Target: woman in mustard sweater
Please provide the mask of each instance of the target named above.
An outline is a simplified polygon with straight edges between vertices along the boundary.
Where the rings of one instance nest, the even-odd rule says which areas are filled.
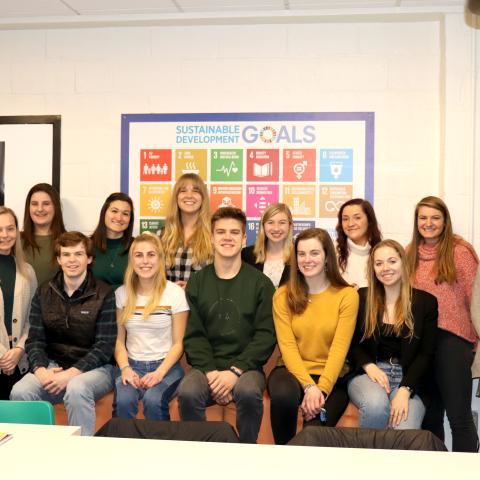
[[[273,312],[277,339],[281,354],[279,365],[272,372],[268,381],[268,389],[271,399],[271,423],[276,444],[285,444],[295,435],[298,409],[300,404],[305,422],[320,418],[326,413],[325,425],[334,426],[347,406],[348,398],[343,378],[347,371],[345,360],[354,331],[359,302],[358,293],[343,280],[338,270],[333,242],[326,231],[318,228],[312,228],[304,231],[297,237],[291,259],[291,275],[288,283],[278,289],[273,298]]]

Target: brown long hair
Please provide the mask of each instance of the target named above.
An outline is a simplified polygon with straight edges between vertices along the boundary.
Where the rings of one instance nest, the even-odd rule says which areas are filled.
[[[373,206],[371,205],[369,201],[359,198],[354,198],[344,203],[340,208],[338,213],[336,229],[337,237],[337,250],[338,262],[341,272],[346,271],[349,253],[347,240],[347,236],[343,230],[342,221],[343,212],[346,207],[354,205],[358,205],[361,207],[367,218],[368,222],[367,232],[368,242],[372,248],[379,242],[381,241],[382,237]]]
[[[30,215],[30,205],[33,194],[40,192],[46,193],[50,198],[54,207],[54,214],[50,228],[52,236],[53,242],[63,233],[66,231],[64,224],[60,197],[56,189],[49,184],[45,183],[40,183],[33,186],[28,193],[25,202],[23,226],[23,230],[21,234],[23,249],[25,250],[28,248],[32,250],[32,255],[35,256],[35,252],[40,253],[40,248],[35,239],[35,226]],[[55,258],[52,256],[52,262],[55,262]]]
[[[419,258],[418,249],[423,241],[423,238],[418,229],[418,214],[421,206],[432,208],[439,211],[443,215],[444,221],[444,228],[439,238],[434,267],[435,283],[438,284],[444,282],[451,284],[455,282],[457,278],[456,270],[454,260],[455,237],[453,233],[452,223],[449,211],[444,201],[438,197],[432,196],[427,196],[418,202],[415,208],[412,239],[407,249],[407,260],[412,279],[414,278],[418,267]]]
[[[287,302],[290,311],[295,314],[301,314],[306,310],[308,302],[309,288],[304,276],[299,270],[297,261],[298,245],[300,241],[314,238],[320,242],[325,253],[326,275],[331,285],[336,288],[349,287],[348,283],[343,279],[339,271],[337,264],[334,246],[332,241],[327,231],[319,228],[310,228],[301,232],[297,237],[294,244],[294,248],[290,260],[290,269],[291,273],[290,278],[286,286]]]
[[[284,263],[289,262],[292,251],[293,225],[293,220],[291,212],[288,206],[283,203],[275,203],[268,206],[264,211],[260,220],[259,231],[255,242],[253,251],[256,263],[264,263],[266,259],[266,255],[268,238],[266,236],[264,226],[266,222],[279,213],[284,213],[287,217],[289,224],[289,229],[288,234],[284,241],[283,254],[283,259]]]
[[[413,317],[411,309],[412,299],[412,288],[410,282],[410,274],[406,254],[402,246],[395,240],[387,239],[376,244],[371,250],[367,265],[368,288],[365,309],[365,324],[362,340],[374,336],[377,327],[382,321],[382,316],[385,310],[385,290],[384,286],[378,279],[375,273],[374,264],[374,260],[375,252],[382,248],[387,247],[391,248],[396,251],[402,264],[401,285],[400,294],[396,302],[394,312],[394,317],[392,326],[393,332],[397,337],[401,336],[405,328],[407,329],[407,338],[412,338],[414,331]]]
[[[105,215],[112,202],[117,201],[121,201],[125,202],[129,205],[131,210],[130,215],[130,220],[127,229],[125,230],[121,239],[122,240],[123,250],[122,254],[127,254],[132,242],[132,235],[134,223],[134,208],[132,199],[126,194],[122,192],[116,192],[109,195],[106,199],[101,209],[97,226],[91,236],[94,248],[99,250],[102,252],[106,252],[107,248],[107,231],[105,223]]]
[[[191,183],[198,188],[202,197],[202,202],[195,228],[195,231],[187,243],[192,247],[193,255],[193,266],[199,266],[210,262],[213,256],[213,249],[211,241],[210,226],[210,206],[208,192],[205,183],[199,175],[192,173],[186,173],[179,177],[175,184],[170,200],[169,212],[166,218],[164,230],[162,236],[162,242],[165,254],[165,262],[167,270],[175,265],[175,256],[179,246],[183,244],[184,238],[184,233],[180,210],[178,206],[178,196],[180,191],[186,184]]]

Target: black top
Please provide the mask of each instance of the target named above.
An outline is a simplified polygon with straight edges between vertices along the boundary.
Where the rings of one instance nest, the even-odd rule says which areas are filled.
[[[380,328],[380,334],[377,352],[377,361],[387,361],[394,357],[399,358],[401,354],[401,343],[400,338],[395,335],[392,329],[392,326],[387,324],[383,323]]]
[[[409,386],[424,399],[422,388],[425,378],[431,370],[431,363],[433,358],[437,328],[438,308],[437,300],[433,295],[421,290],[413,289],[412,296],[412,312],[414,324],[414,334],[412,338],[406,337],[406,332],[400,338],[400,352],[399,359],[403,372],[403,376],[400,386]],[[374,336],[361,341],[364,329],[367,287],[359,289],[360,302],[355,330],[348,356],[356,375],[364,373],[363,366],[369,363],[376,363],[380,333],[378,327]]]
[[[16,266],[14,257],[10,255],[0,255],[0,287],[3,295],[4,311],[4,321],[8,336],[12,336],[12,320],[16,274]]]
[[[247,263],[253,266],[259,270],[263,273],[264,263],[256,263],[255,256],[253,252],[254,246],[252,245],[246,247],[242,249],[241,254],[242,260]],[[279,287],[286,283],[288,281],[290,272],[290,264],[285,264],[279,284]]]

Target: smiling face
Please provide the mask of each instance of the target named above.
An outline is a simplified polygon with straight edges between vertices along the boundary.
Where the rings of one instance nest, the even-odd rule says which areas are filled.
[[[46,192],[38,191],[31,196],[29,207],[30,216],[34,225],[35,230],[39,228],[44,229],[50,229],[55,213],[55,208],[52,199]]]
[[[9,213],[5,213],[0,215],[0,255],[10,255],[15,245],[16,240],[17,236],[17,229],[14,217]]]
[[[131,217],[131,208],[128,202],[120,200],[116,200],[111,202],[105,213],[105,223],[107,238],[112,239],[121,238],[129,225]]]
[[[320,241],[316,238],[308,238],[310,239],[299,240],[297,246],[297,262],[299,270],[304,276],[307,279],[325,275],[325,251]]]
[[[135,245],[132,256],[133,262],[133,269],[139,278],[145,280],[152,279],[158,273],[160,265],[160,259],[159,254],[152,242],[144,241],[146,242],[141,241]]]
[[[393,248],[388,246],[378,248],[374,253],[373,264],[376,278],[386,287],[389,287],[401,284],[402,278],[402,261],[397,251]]]
[[[60,249],[60,255],[56,257],[58,263],[63,272],[65,279],[72,281],[80,280],[86,273],[88,265],[92,262],[92,257],[87,256],[84,244],[80,242],[76,245],[67,247],[61,246]]]
[[[200,188],[192,182],[187,182],[178,190],[177,201],[178,207],[182,213],[190,214],[199,212],[201,208],[203,199]]]
[[[284,212],[279,212],[271,217],[265,221],[263,225],[266,236],[269,242],[274,243],[284,242],[287,237],[289,232],[290,226],[289,220],[287,216]]]
[[[432,207],[420,206],[417,215],[417,227],[419,233],[427,244],[434,244],[439,241],[445,227],[445,220],[441,211]]]
[[[342,214],[342,228],[346,236],[356,244],[364,246],[368,241],[368,218],[364,211],[360,205],[349,205],[344,208]]]
[[[218,258],[231,259],[236,257],[240,257],[242,247],[246,237],[242,223],[236,219],[230,218],[224,218],[216,221],[213,227],[212,239],[215,255]]]

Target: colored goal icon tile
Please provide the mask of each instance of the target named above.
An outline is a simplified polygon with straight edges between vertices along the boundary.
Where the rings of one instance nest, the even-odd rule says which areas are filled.
[[[210,181],[221,182],[228,182],[243,181],[243,149],[213,149],[210,156],[211,160],[210,177]]]
[[[161,230],[165,223],[165,219],[153,218],[142,218],[140,221],[140,233],[149,232],[159,235],[161,231]]]
[[[283,185],[283,202],[289,206],[293,217],[296,218],[307,218],[316,217],[315,204],[315,185],[302,185],[295,184],[291,185]]]
[[[226,207],[235,207],[243,209],[243,185],[236,185],[214,184],[210,186],[210,201],[211,211],[214,212],[219,208]]]
[[[263,185],[247,185],[246,209],[247,217],[261,217],[265,209],[271,204],[279,201],[279,185]]]
[[[336,148],[334,149],[320,149],[320,182],[335,182],[344,183],[353,181],[353,148]]]
[[[140,184],[140,217],[166,217],[168,209],[168,206],[171,194],[171,184]]]
[[[337,217],[339,209],[343,203],[352,198],[352,185],[341,185],[335,184],[333,185],[320,185],[320,217],[329,218],[333,218]]]
[[[172,153],[171,149],[140,149],[140,181],[171,181],[172,175]]]
[[[247,149],[247,181],[263,182],[266,181],[279,181],[279,149]]]
[[[197,174],[205,181],[207,181],[207,149],[177,149],[175,152],[175,179],[178,179],[182,175],[186,173],[193,173]]]
[[[288,182],[316,182],[316,149],[285,149],[283,152],[283,181]]]

